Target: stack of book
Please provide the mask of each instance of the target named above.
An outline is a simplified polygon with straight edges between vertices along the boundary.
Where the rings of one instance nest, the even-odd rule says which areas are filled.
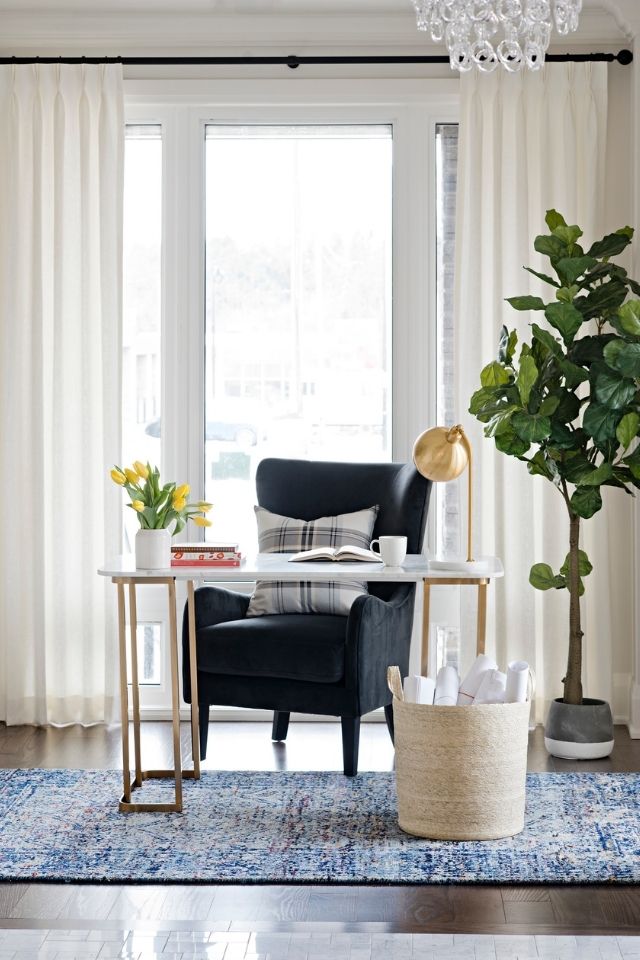
[[[222,544],[184,543],[171,546],[171,566],[239,567],[242,561],[242,556],[238,544]]]

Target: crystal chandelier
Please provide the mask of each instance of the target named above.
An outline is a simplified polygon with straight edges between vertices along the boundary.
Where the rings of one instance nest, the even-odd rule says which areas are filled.
[[[433,42],[446,42],[452,68],[464,72],[476,67],[483,72],[492,72],[499,63],[510,72],[517,72],[524,66],[536,71],[542,66],[550,40],[552,25],[562,37],[577,29],[582,0],[413,0],[416,11],[418,29],[429,31]]]

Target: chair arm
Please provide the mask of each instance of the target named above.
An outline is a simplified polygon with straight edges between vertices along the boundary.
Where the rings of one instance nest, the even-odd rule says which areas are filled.
[[[195,590],[195,618],[196,632],[202,628],[224,622],[245,618],[250,599],[247,595],[216,587],[203,587]],[[188,604],[185,604],[183,615],[182,632],[183,671],[183,694],[185,702],[189,703],[191,698],[188,615]]]
[[[248,595],[217,587],[201,587],[195,591],[195,612],[196,630],[223,622],[245,618],[250,599]],[[187,611],[185,606],[185,617]]]
[[[391,702],[391,695],[387,687],[386,676],[387,666],[398,665],[403,676],[408,673],[415,590],[415,584],[400,584],[389,599],[385,601],[372,595],[359,596],[352,605],[347,624],[347,636],[345,654],[345,681],[347,688],[357,691],[361,715]]]

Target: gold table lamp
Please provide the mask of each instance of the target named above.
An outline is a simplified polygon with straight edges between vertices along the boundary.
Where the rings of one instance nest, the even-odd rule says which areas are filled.
[[[461,424],[449,428],[437,426],[426,431],[416,439],[413,449],[413,461],[419,473],[426,478],[434,482],[445,482],[456,479],[468,468],[468,509],[467,532],[467,556],[466,563],[472,563],[472,490],[473,462],[471,446]],[[446,568],[452,569],[454,564],[447,561]],[[464,567],[464,562],[460,562],[459,566]]]

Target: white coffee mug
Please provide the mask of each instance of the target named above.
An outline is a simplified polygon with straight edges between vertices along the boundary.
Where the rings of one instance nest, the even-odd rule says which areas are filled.
[[[403,562],[406,556],[407,550],[407,536],[383,536],[371,542],[370,549],[375,553],[374,546],[376,543],[379,548],[379,552],[384,565],[389,566],[400,566]]]

